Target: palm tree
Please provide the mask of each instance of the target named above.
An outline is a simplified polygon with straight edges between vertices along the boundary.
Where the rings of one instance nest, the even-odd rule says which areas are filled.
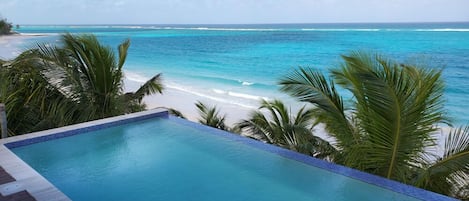
[[[146,95],[162,92],[161,74],[154,76],[134,92],[123,93],[123,74],[122,70],[130,43],[128,39],[118,46],[118,55],[117,59],[111,48],[100,44],[95,35],[84,35],[76,36],[69,34],[63,34],[62,39],[63,46],[48,47],[47,45],[41,45],[36,49],[26,51],[12,61],[2,61],[2,67],[0,71],[0,101],[5,103],[7,112],[8,124],[10,135],[15,135],[107,117],[138,111],[145,109],[142,99]]]
[[[66,97],[61,93],[59,89],[49,84],[48,78],[43,75],[46,71],[40,60],[37,56],[37,51],[26,51],[11,61],[3,61],[0,70],[0,102],[5,103],[8,123],[9,136],[42,130],[67,125],[73,123],[75,112],[75,105]]]
[[[219,114],[219,110],[214,106],[210,107],[199,101],[196,104],[200,117],[198,121],[202,124],[215,128],[217,128],[223,130],[229,131],[230,129],[225,123],[225,121],[226,115],[223,115]]]
[[[123,93],[123,73],[122,69],[127,56],[127,51],[130,45],[130,41],[128,39],[118,46],[118,55],[117,59],[111,48],[100,44],[95,35],[82,35],[76,36],[67,33],[62,36],[63,47],[48,47],[44,45],[40,45],[40,54],[42,58],[50,71],[57,75],[61,75],[57,84],[65,95],[81,105],[81,119],[86,120],[96,119],[144,110],[145,106],[142,102],[143,96],[158,93],[162,93],[163,87],[161,83],[161,74],[157,74],[144,84],[135,92]]]
[[[333,160],[337,163],[385,177],[448,195],[454,195],[458,187],[467,185],[468,180],[469,162],[469,136],[467,130],[458,130],[449,135],[446,142],[447,146],[445,154],[441,158],[431,154],[428,149],[435,146],[436,142],[435,134],[439,130],[436,124],[447,123],[443,105],[444,101],[443,96],[444,84],[441,78],[441,70],[401,64],[378,55],[374,56],[354,51],[350,56],[343,56],[344,62],[339,68],[331,70],[332,78],[328,79],[323,74],[308,68],[301,68],[281,79],[280,84],[282,90],[301,101],[310,103],[314,106],[315,122],[324,124],[327,132],[335,141],[334,146],[339,150]],[[337,84],[354,95],[348,108],[337,90]]]
[[[313,110],[307,110],[303,107],[294,115],[291,114],[289,109],[279,100],[270,101],[263,100],[259,109],[259,111],[254,111],[249,115],[249,119],[243,120],[236,125],[249,137],[286,148],[291,150],[321,158],[332,157],[336,150],[327,142],[318,137],[313,135],[311,126],[313,113]],[[264,113],[270,114],[267,117]]]
[[[452,129],[446,138],[442,156],[437,156],[430,161],[425,161],[426,168],[422,168],[412,182],[417,186],[440,193],[454,196],[463,200],[469,200],[469,126],[461,128]]]
[[[179,118],[186,119],[187,119],[184,115],[183,113],[176,109],[168,107],[160,106],[161,107],[157,107],[155,108],[159,108],[167,110],[169,114]]]

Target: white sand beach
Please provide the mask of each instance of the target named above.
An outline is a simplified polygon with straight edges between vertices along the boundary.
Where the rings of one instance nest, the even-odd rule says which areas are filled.
[[[198,96],[182,91],[170,88],[165,88],[162,94],[157,94],[145,97],[144,101],[146,104],[148,109],[151,109],[161,107],[173,108],[179,111],[187,118],[192,121],[197,121],[199,115],[196,108],[195,104],[198,100],[209,106],[215,106],[220,109],[220,114],[226,114],[226,123],[231,126],[235,123],[242,119],[247,118],[249,113],[252,109],[247,108],[237,105],[224,102],[220,102],[215,100]],[[126,91],[133,91],[137,89],[142,83],[140,83],[126,79],[125,81]]]
[[[28,47],[24,47],[25,43],[24,41],[25,39],[29,39],[35,37],[41,36],[43,35],[35,34],[14,34],[12,35],[4,35],[0,36],[0,59],[6,60],[11,59],[17,56],[23,51]]]

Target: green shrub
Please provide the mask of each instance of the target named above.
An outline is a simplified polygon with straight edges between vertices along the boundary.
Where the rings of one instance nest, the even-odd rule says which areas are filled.
[[[0,22],[0,35],[10,34],[12,33],[11,30],[13,27],[12,23],[10,23],[6,20],[8,19],[1,19]]]

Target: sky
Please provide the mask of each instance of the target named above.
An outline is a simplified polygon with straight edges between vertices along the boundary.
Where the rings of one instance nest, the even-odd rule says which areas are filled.
[[[469,0],[0,0],[0,16],[15,24],[162,24],[248,24],[271,23],[336,23],[371,22],[442,22],[469,21]]]

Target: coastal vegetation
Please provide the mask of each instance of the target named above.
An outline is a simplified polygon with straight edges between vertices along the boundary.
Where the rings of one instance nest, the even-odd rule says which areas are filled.
[[[329,77],[311,68],[299,68],[278,81],[282,91],[290,95],[306,105],[294,113],[280,100],[262,101],[258,110],[252,112],[247,119],[241,120],[231,129],[225,122],[225,117],[217,107],[198,102],[196,106],[200,114],[199,123],[245,136],[339,164],[436,192],[467,200],[469,175],[469,127],[456,128],[447,133],[442,156],[430,151],[436,147],[437,137],[441,132],[439,125],[450,123],[445,112],[443,95],[444,83],[441,77],[441,70],[409,64],[403,64],[379,55],[358,52],[343,56],[343,63],[338,67],[330,70]],[[15,135],[128,113],[144,110],[145,106],[142,100],[145,95],[163,92],[161,73],[154,76],[134,92],[124,93],[122,71],[130,44],[129,39],[120,44],[116,52],[109,47],[102,45],[94,35],[79,35],[63,34],[60,46],[41,45],[37,48],[26,51],[11,61],[0,61],[0,102],[6,104],[9,134]],[[338,91],[339,86],[354,95],[351,100],[345,100]],[[318,125],[324,126],[328,140],[314,134]],[[174,114],[183,117],[177,110],[169,110]]]
[[[215,106],[210,106],[206,104],[199,101],[195,104],[195,105],[199,114],[198,122],[201,124],[222,130],[227,131],[238,134],[242,133],[240,127],[236,126],[231,127],[227,125],[225,121],[226,119],[226,114],[221,114],[219,109]],[[174,109],[168,109],[169,113],[176,116],[184,118],[184,117],[181,112],[178,111]]]
[[[335,150],[328,142],[314,135],[312,131],[313,116],[314,116],[313,110],[309,110],[303,107],[295,114],[289,113],[290,109],[279,100],[267,101],[263,100],[258,111],[253,111],[246,120],[241,120],[236,126],[240,129],[242,134],[247,136],[270,144],[274,144],[288,149],[319,158],[325,158],[334,155],[330,151]]]
[[[0,35],[3,35],[12,34],[12,32],[13,24],[7,21],[7,19],[0,19]]]
[[[154,76],[134,92],[124,93],[123,84],[123,67],[131,41],[127,40],[118,46],[117,56],[110,47],[102,45],[94,35],[78,35],[64,34],[61,39],[61,46],[55,46],[41,45],[37,48],[26,51],[11,61],[2,61],[0,71],[0,102],[5,103],[7,115],[9,135],[15,135],[82,122],[144,110],[146,105],[141,101],[146,94],[162,93],[163,88],[161,73]]]
[[[440,156],[430,152],[430,148],[436,148],[436,137],[440,132],[438,124],[448,123],[443,106],[444,102],[443,95],[444,84],[442,79],[440,70],[399,63],[381,56],[356,52],[343,57],[344,63],[339,67],[330,71],[332,79],[326,79],[326,75],[308,68],[300,68],[280,80],[281,90],[303,102],[307,102],[313,106],[315,125],[319,123],[324,125],[328,135],[333,139],[334,150],[330,158],[333,162],[443,194],[455,196],[463,188],[467,188],[469,177],[469,131],[467,127],[454,129],[447,136],[445,140],[444,155]],[[353,99],[347,104],[336,90],[340,86],[353,94]]]
[[[219,111],[219,109],[214,106],[210,107],[200,101],[195,104],[198,110],[200,117],[198,121],[202,124],[223,130],[229,130],[229,128],[225,123],[225,121],[226,115],[221,115]]]

